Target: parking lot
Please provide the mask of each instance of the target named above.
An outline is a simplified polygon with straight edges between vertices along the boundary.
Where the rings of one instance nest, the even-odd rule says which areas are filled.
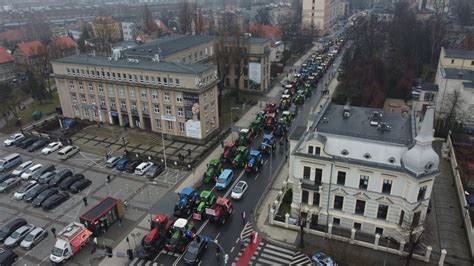
[[[13,199],[13,195],[19,186],[6,193],[0,193],[0,223],[5,223],[15,218],[21,217],[26,219],[28,223],[47,229],[49,233],[48,237],[39,245],[28,251],[19,247],[13,248],[19,257],[18,265],[49,265],[49,255],[54,245],[55,241],[50,229],[54,227],[58,232],[68,224],[74,221],[79,222],[79,217],[107,195],[126,201],[128,206],[125,211],[125,216],[120,225],[116,223],[100,238],[100,242],[109,245],[114,245],[115,241],[121,240],[134,225],[146,215],[152,204],[157,202],[159,198],[188,173],[172,169],[168,169],[153,180],[105,167],[104,157],[81,152],[77,153],[71,158],[65,161],[59,160],[56,152],[45,156],[39,151],[30,152],[16,147],[5,147],[1,145],[0,150],[0,159],[14,152],[21,154],[23,161],[31,160],[35,163],[45,164],[55,164],[56,170],[69,169],[75,174],[81,174],[92,181],[91,185],[78,194],[69,193],[70,198],[60,205],[50,211],[46,211],[41,208],[35,208],[29,203]],[[90,252],[84,251],[74,257],[69,263],[74,264],[74,261],[88,261]],[[107,175],[111,176],[111,183],[106,183]],[[83,197],[87,198],[88,206],[84,206]],[[6,136],[0,139],[2,144]],[[85,247],[90,251],[90,247]]]

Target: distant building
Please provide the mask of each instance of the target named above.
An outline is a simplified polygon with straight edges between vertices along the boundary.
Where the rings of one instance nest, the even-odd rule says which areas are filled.
[[[414,112],[415,112],[417,119],[421,119],[426,110],[429,106],[435,106],[437,98],[439,88],[436,84],[419,81],[412,89],[411,98],[408,102]]]
[[[22,29],[15,29],[13,30],[8,30],[0,33],[0,43],[7,44],[9,49],[14,49],[16,44],[23,41],[27,41],[28,40],[26,30]]]
[[[333,231],[351,233],[351,229],[356,229],[356,235],[392,237],[399,242],[408,243],[410,233],[419,234],[422,230],[429,204],[435,178],[439,175],[439,155],[432,149],[434,109],[429,107],[421,125],[417,124],[413,113],[407,116],[397,113],[385,113],[379,109],[336,105],[327,100],[325,104],[318,106],[316,112],[312,115],[307,127],[297,128],[290,137],[290,173],[289,182],[292,186],[291,216],[306,220],[309,227],[314,229],[320,226],[333,226]]]
[[[449,113],[453,102],[454,92],[458,92],[460,101],[457,104],[462,111],[460,112],[462,115],[461,119],[467,127],[474,127],[474,51],[454,49],[446,49],[442,47],[436,75],[435,84],[438,85],[439,90],[436,103],[436,112],[438,116],[443,117]]]
[[[13,56],[4,48],[0,46],[0,83],[5,82],[12,81],[15,77],[15,60]]]
[[[53,59],[73,55],[78,53],[78,45],[71,37],[67,36],[61,36],[53,39],[52,44],[52,48],[51,55]]]
[[[17,48],[15,50],[13,54],[17,63],[17,65],[21,71],[25,71],[29,69],[44,68],[46,63],[45,59],[48,54],[47,47],[39,41],[32,41],[30,42],[26,42],[17,44]]]
[[[134,40],[134,36],[136,33],[135,27],[135,23],[133,22],[121,22],[121,26],[123,39],[125,41],[132,41]]]
[[[433,12],[439,10],[447,13],[449,9],[450,1],[448,0],[416,0],[416,4],[418,5],[418,9],[421,10],[427,10]]]
[[[217,131],[219,126],[217,78],[215,67],[210,65],[194,64],[184,64],[173,62],[158,62],[154,60],[149,60],[97,57],[75,55],[56,60],[52,62],[53,71],[64,116],[143,129],[179,137],[204,140]]]
[[[303,31],[309,32],[313,34],[325,35],[333,24],[338,20],[341,7],[339,4],[339,0],[303,0],[302,9],[302,27]]]

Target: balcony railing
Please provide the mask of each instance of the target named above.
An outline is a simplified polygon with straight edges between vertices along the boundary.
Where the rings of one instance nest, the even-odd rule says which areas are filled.
[[[315,181],[308,179],[301,179],[302,183],[302,185],[301,183],[302,188],[315,191],[319,191],[319,187],[321,184],[321,182],[319,181]]]

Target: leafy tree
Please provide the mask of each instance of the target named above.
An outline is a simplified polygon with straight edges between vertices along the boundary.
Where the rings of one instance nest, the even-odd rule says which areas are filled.
[[[44,85],[44,83],[42,79],[38,79],[32,71],[28,70],[26,74],[28,78],[27,86],[28,86],[31,93],[31,97],[35,100],[40,101],[47,99],[50,96],[47,91]]]
[[[23,95],[20,91],[15,91],[13,87],[10,83],[4,82],[5,83],[0,83],[0,111],[3,113],[11,113],[17,121],[20,116],[20,112],[19,107],[20,106],[22,101]]]
[[[474,5],[471,1],[471,3],[467,0],[458,0],[455,6],[455,10],[461,22],[464,26],[467,26],[472,25],[470,24],[474,22],[474,20],[471,16],[472,11],[474,7]]]
[[[156,32],[159,30],[158,26],[155,22],[153,18],[152,14],[147,5],[146,4],[144,8],[143,21],[144,29],[145,33],[151,33]]]

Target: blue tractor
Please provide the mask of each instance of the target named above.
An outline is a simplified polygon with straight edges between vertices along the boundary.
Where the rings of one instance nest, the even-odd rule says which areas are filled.
[[[273,134],[264,134],[262,143],[260,148],[261,152],[265,153],[270,154],[272,150],[274,151],[276,147],[276,140]]]
[[[188,217],[193,211],[195,207],[196,203],[199,198],[199,192],[190,187],[184,187],[178,194],[179,199],[177,203],[174,208],[174,216],[179,218]]]
[[[263,156],[261,152],[257,150],[251,150],[248,157],[245,169],[246,172],[258,172],[259,168],[263,165]]]

